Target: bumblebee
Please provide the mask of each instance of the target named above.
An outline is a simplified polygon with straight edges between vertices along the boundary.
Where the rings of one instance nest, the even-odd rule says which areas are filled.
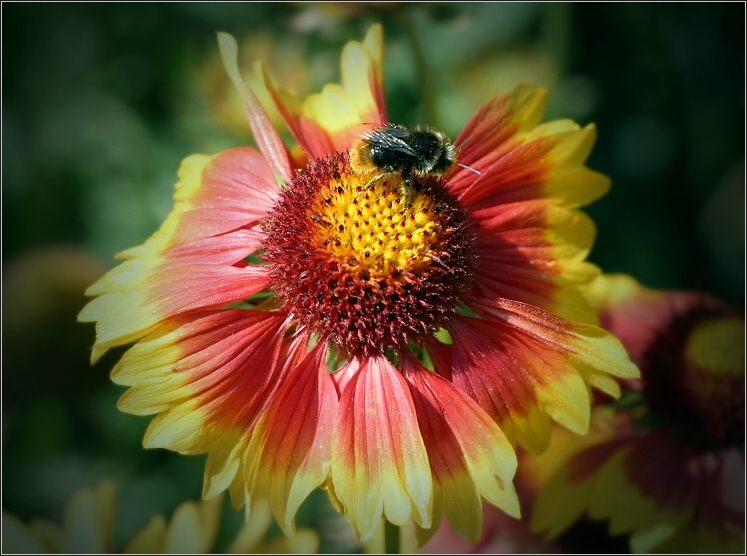
[[[418,127],[411,129],[391,123],[388,123],[364,134],[356,142],[350,152],[350,165],[354,172],[361,173],[373,173],[378,171],[379,175],[370,182],[372,183],[388,174],[400,173],[407,189],[407,194],[411,193],[413,177],[434,174],[443,175],[456,163],[456,150],[449,139],[441,132],[428,128]]]

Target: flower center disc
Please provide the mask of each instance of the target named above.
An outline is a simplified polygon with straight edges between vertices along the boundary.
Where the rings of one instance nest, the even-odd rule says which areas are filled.
[[[745,324],[737,309],[718,304],[706,304],[705,301],[673,319],[668,328],[660,333],[645,354],[641,370],[646,383],[645,392],[648,404],[661,415],[668,417],[680,427],[684,427],[693,442],[725,446],[737,445],[744,436],[744,381],[745,377],[744,348]]]
[[[388,347],[401,349],[438,329],[453,311],[462,292],[471,285],[471,250],[473,239],[466,213],[456,198],[450,194],[440,177],[413,178],[408,185],[400,174],[356,173],[351,170],[347,153],[337,153],[334,157],[312,161],[284,191],[263,227],[266,234],[263,259],[271,263],[272,288],[299,324],[308,326],[324,340],[331,340],[350,355],[382,353]]]

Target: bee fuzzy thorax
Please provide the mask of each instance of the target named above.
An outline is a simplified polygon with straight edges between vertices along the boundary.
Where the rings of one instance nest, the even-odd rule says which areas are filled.
[[[350,166],[353,171],[358,174],[371,174],[379,171],[371,156],[371,152],[364,136],[356,141],[349,153]]]
[[[387,123],[361,136],[350,151],[350,166],[355,173],[379,173],[383,175],[396,172],[400,172],[407,181],[412,174],[423,176],[433,174],[442,175],[456,163],[456,151],[449,139],[441,132],[430,128],[418,127],[411,129],[391,123]]]

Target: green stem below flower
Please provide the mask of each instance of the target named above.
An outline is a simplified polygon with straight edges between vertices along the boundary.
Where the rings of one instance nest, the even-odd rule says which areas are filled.
[[[385,537],[385,541],[384,545],[386,554],[400,554],[400,528],[386,520],[385,522],[385,529],[384,533]]]

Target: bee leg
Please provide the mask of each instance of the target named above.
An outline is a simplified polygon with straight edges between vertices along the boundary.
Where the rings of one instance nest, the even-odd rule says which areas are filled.
[[[399,191],[400,195],[405,198],[406,206],[411,206],[413,198],[415,193],[414,180],[414,174],[411,170],[409,171],[403,172],[401,186],[400,184]]]
[[[372,179],[365,185],[361,191],[357,193],[353,200],[357,201],[360,196],[371,188],[372,185],[382,178],[388,173],[382,172],[377,176]]]

